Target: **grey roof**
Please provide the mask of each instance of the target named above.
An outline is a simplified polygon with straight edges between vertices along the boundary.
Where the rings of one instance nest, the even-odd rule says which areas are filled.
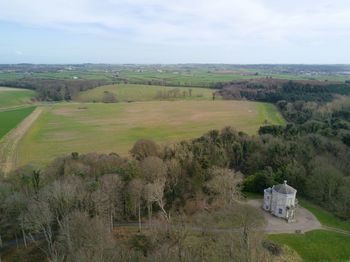
[[[266,188],[268,189],[263,190],[269,193],[273,192],[272,191],[272,189],[270,188]]]
[[[292,187],[286,184],[288,183],[285,181],[284,184],[275,185],[273,188],[276,192],[283,194],[294,194],[297,190]]]

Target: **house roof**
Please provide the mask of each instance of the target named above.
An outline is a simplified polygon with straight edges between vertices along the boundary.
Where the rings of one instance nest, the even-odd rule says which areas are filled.
[[[273,187],[273,191],[274,190],[279,193],[284,194],[294,194],[297,190],[292,187],[288,185],[287,186],[287,181],[283,181],[285,182],[282,184],[276,185]]]

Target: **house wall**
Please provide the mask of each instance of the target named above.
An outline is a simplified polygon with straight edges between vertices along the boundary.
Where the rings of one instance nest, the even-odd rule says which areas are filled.
[[[271,203],[272,197],[271,193],[267,190],[264,190],[264,194],[263,209],[267,211],[270,211],[271,207]]]
[[[287,211],[286,207],[288,206],[295,205],[295,200],[296,194],[282,194],[272,190],[272,198],[271,209],[271,213],[278,217],[286,218],[287,216]]]

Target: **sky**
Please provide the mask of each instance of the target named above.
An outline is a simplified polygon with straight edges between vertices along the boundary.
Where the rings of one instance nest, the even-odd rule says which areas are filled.
[[[141,63],[209,63],[254,64],[268,63],[277,64],[350,64],[350,0],[295,0],[291,1],[269,0],[87,0],[0,0],[0,63]]]

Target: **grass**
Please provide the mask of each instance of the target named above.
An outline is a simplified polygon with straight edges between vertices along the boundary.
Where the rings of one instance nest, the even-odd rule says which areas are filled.
[[[334,227],[349,231],[350,231],[350,221],[345,221],[338,218],[331,213],[318,206],[315,205],[305,200],[298,200],[301,205],[301,206],[307,209],[314,214],[321,223],[322,224],[330,227]]]
[[[270,124],[285,125],[285,120],[273,104],[267,103],[259,103],[257,105],[259,113],[259,118],[267,121],[265,121],[266,124]]]
[[[302,257],[303,261],[350,261],[350,237],[339,233],[321,230],[315,230],[313,231],[307,232],[304,234],[282,234],[270,235],[269,237],[271,240],[280,244],[286,244],[292,248]]]
[[[34,103],[30,100],[35,96],[35,92],[31,90],[22,89],[14,88],[0,87],[0,110],[6,108],[24,105],[29,105]]]
[[[99,87],[79,93],[75,100],[81,102],[102,102],[105,92],[113,93],[118,101],[142,101],[163,100],[167,100],[157,97],[157,93],[161,92],[165,93],[176,89],[179,93],[179,97],[172,100],[212,100],[212,94],[215,90],[207,88],[196,88],[174,87],[168,87],[148,85],[118,84],[120,85],[113,85],[103,86]],[[192,94],[193,95],[189,96],[189,92],[190,88],[192,90]]]
[[[20,122],[34,111],[35,107],[36,106],[31,106],[33,107],[29,107],[23,108],[10,110],[4,111],[0,111],[0,139],[4,136],[12,129],[16,127]]]
[[[87,152],[98,152],[103,153],[115,152],[123,155],[127,155],[133,144],[139,139],[143,138],[152,139],[159,143],[165,143],[198,137],[212,129],[220,129],[226,126],[231,126],[251,134],[256,134],[258,129],[266,120],[273,123],[275,116],[278,112],[276,108],[274,113],[269,104],[244,101],[222,101],[158,101],[108,104],[98,103],[63,103],[47,107],[36,122],[27,133],[21,142],[19,150],[19,158],[20,164],[45,164],[55,157],[77,151],[82,153]],[[272,113],[272,118],[268,118],[268,112]]]
[[[278,234],[269,236],[270,239],[280,244],[284,244],[289,246],[295,250],[302,257],[304,261],[346,261],[350,260],[350,236],[334,232],[321,230],[309,231],[303,235],[289,234]],[[328,226],[350,231],[350,221],[344,221],[334,216],[334,215],[320,207],[313,204],[305,200],[299,200],[299,204],[313,213],[322,224]]]

